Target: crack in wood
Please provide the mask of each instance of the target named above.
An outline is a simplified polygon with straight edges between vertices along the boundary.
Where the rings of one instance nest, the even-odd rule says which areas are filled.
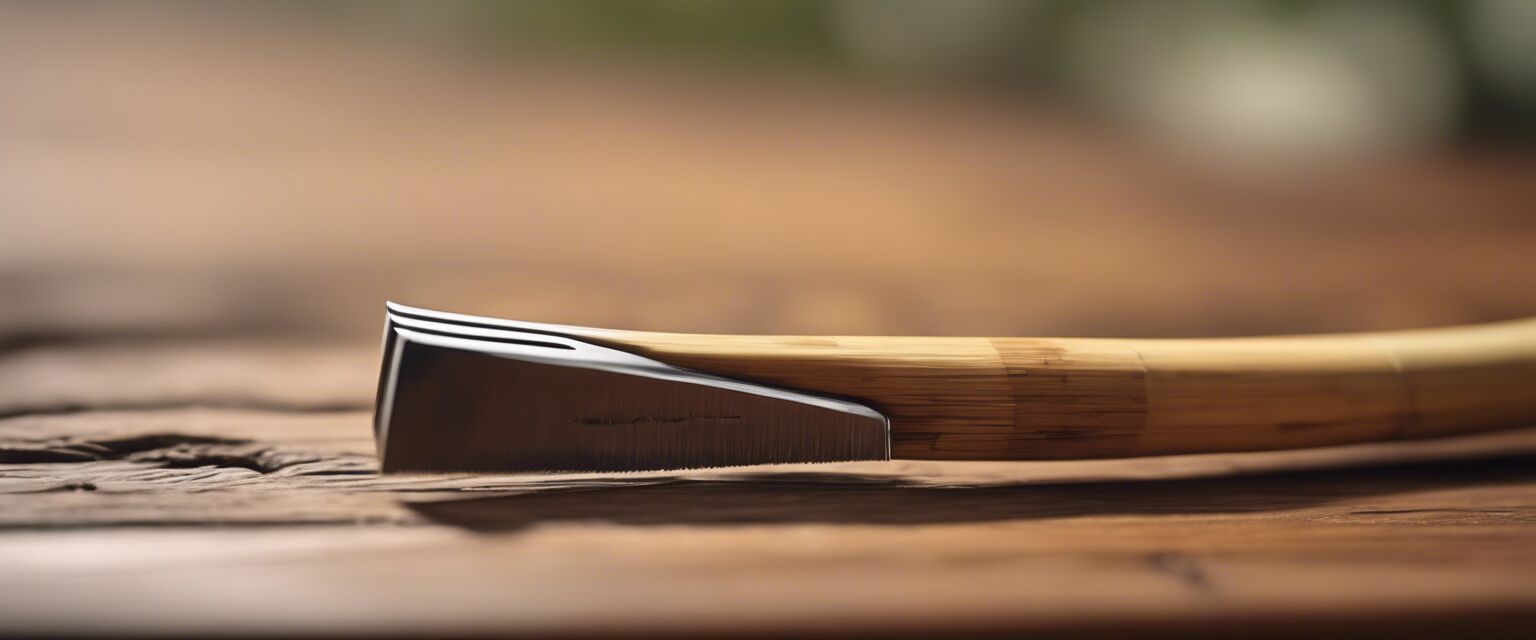
[[[167,402],[161,401],[96,403],[88,404],[66,403],[22,407],[0,408],[0,421],[31,417],[123,411],[150,411],[194,409],[245,410],[279,413],[339,413],[369,410],[373,407],[370,403],[347,402],[337,402],[302,404],[245,399],[239,400],[219,400],[215,399],[192,402]]]
[[[143,452],[130,457],[129,461],[152,464],[165,469],[187,469],[205,467],[240,468],[267,475],[297,462],[275,453],[269,448],[237,445],[231,446],[199,446],[179,445],[175,447]]]
[[[63,463],[87,462],[120,459],[139,453],[180,446],[220,444],[224,445],[247,444],[247,440],[167,433],[169,434],[149,434],[130,437],[99,439],[73,439],[26,442],[0,443],[0,464]]]
[[[279,451],[270,446],[258,445],[243,439],[164,433],[119,438],[54,440],[32,443],[23,442],[0,445],[0,463],[10,464],[57,463],[74,463],[122,460],[169,469],[180,469],[206,467],[241,468],[266,474],[297,465],[321,461],[325,455]],[[371,472],[354,469],[333,470],[341,475]],[[321,475],[325,470],[308,470],[305,475]]]

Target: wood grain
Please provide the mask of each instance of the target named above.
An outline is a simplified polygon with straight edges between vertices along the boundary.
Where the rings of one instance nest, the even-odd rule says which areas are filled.
[[[1454,440],[1336,448],[1320,452],[1278,452],[1086,462],[906,462],[787,466],[674,473],[517,476],[378,476],[365,412],[307,413],[187,408],[20,416],[3,420],[0,493],[0,629],[19,635],[291,635],[747,635],[836,632],[871,636],[1022,632],[1160,636],[1173,630],[1217,636],[1260,623],[1273,633],[1347,634],[1369,629],[1422,638],[1470,628],[1492,636],[1515,635],[1533,623],[1531,528],[1536,522],[1532,492],[1536,431],[1495,433]],[[73,461],[22,461],[17,451],[68,452]]]
[[[1536,319],[1487,325],[1422,331],[1259,338],[1184,340],[821,337],[688,335],[577,329],[573,332],[685,368],[868,402],[891,418],[893,457],[923,459],[1056,459],[1278,449],[1437,436],[1536,424]]]

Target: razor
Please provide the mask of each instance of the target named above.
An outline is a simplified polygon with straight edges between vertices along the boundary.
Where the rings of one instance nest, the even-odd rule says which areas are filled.
[[[1039,338],[750,336],[638,332],[517,321],[436,311],[388,303],[374,429],[384,472],[632,471],[761,464],[903,459],[954,460],[1039,460],[1267,450],[1443,436],[1536,424],[1536,319],[1446,329],[1333,335],[1175,340]]]

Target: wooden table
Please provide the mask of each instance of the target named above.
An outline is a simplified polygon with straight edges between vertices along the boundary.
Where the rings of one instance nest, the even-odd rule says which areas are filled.
[[[511,635],[848,634],[891,635],[969,632],[1291,634],[1345,635],[1380,629],[1399,636],[1520,635],[1536,624],[1536,555],[1531,546],[1536,510],[1536,432],[1522,431],[1455,441],[1310,452],[1061,463],[871,463],[661,474],[476,477],[379,477],[364,410],[318,398],[304,369],[351,361],[355,354],[307,354],[262,361],[233,350],[208,367],[227,367],[225,385],[282,379],[263,401],[188,403],[178,398],[148,398],[138,407],[11,410],[0,445],[0,628],[18,635]],[[106,354],[73,348],[7,362],[6,379],[75,364],[112,367]]]
[[[59,10],[0,17],[0,175],[7,214],[0,218],[0,636],[577,636],[1050,634],[1352,636],[1375,630],[1416,637],[1532,636],[1536,624],[1536,432],[1322,451],[1095,462],[836,465],[678,473],[517,477],[379,477],[368,428],[383,298],[540,320],[645,329],[820,333],[1194,335],[1412,327],[1536,315],[1532,165],[1523,157],[1417,157],[1287,187],[1219,188],[1046,113],[909,89],[840,87],[792,78],[725,79],[533,66],[491,67],[423,54],[370,66],[328,38],[226,30],[228,25],[96,20]]]

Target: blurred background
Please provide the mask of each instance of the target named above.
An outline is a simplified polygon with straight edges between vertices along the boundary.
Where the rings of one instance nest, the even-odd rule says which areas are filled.
[[[376,340],[384,300],[540,321],[657,330],[776,333],[1186,336],[1404,328],[1536,315],[1536,3],[1523,0],[1412,1],[838,0],[451,2],[6,2],[0,5],[0,332],[12,345],[59,339],[266,334]]]

